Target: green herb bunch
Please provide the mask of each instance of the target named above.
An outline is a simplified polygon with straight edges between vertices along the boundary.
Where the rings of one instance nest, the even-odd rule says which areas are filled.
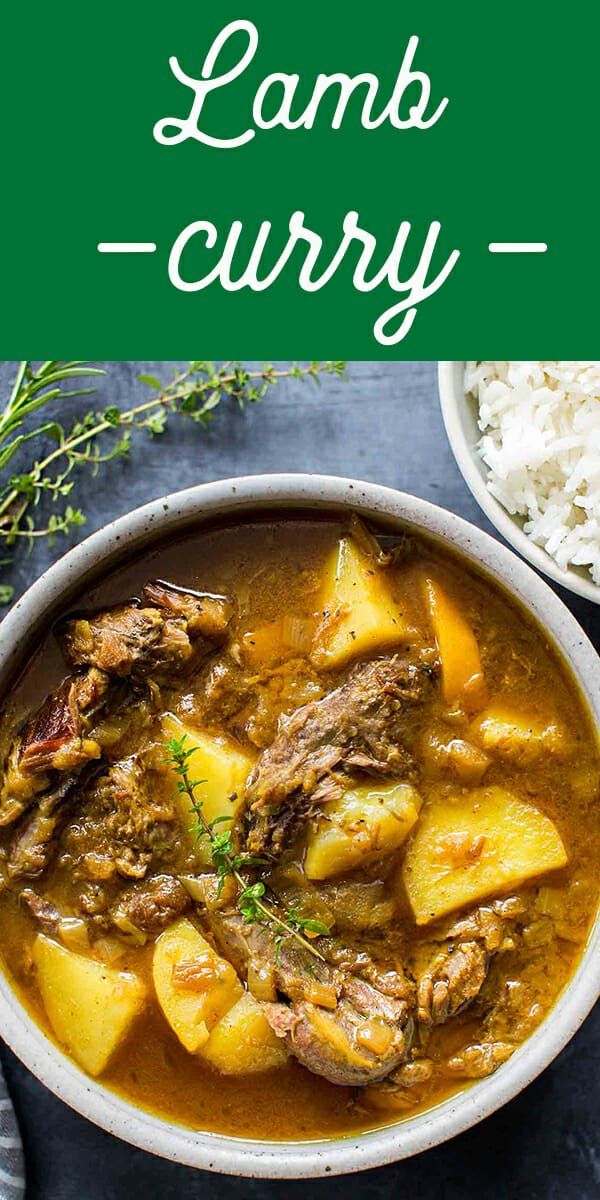
[[[29,361],[21,361],[18,366],[12,390],[0,415],[0,548],[11,551],[22,539],[32,547],[36,540],[70,532],[85,522],[85,514],[68,500],[75,485],[74,472],[88,467],[95,474],[102,465],[120,457],[130,457],[134,431],[143,431],[153,437],[161,435],[174,414],[206,429],[222,401],[231,401],[240,407],[263,400],[269,389],[285,378],[318,380],[322,374],[344,374],[343,362],[315,362],[278,371],[270,363],[257,370],[247,370],[240,362],[227,362],[220,366],[208,361],[191,361],[166,383],[153,376],[139,376],[149,390],[149,396],[128,410],[110,406],[101,411],[89,411],[67,428],[56,417],[56,411],[67,398],[91,394],[93,387],[85,386],[88,380],[105,373],[83,361],[47,361],[36,367]],[[28,470],[13,474],[10,466],[17,452],[24,453],[29,442],[34,452]],[[36,521],[36,510],[45,497],[55,506],[47,520]],[[14,590],[0,583],[0,604],[9,604]],[[50,411],[48,419],[35,426],[31,419],[42,410]],[[11,557],[1,557],[0,567],[9,563]]]
[[[205,780],[191,780],[188,768],[189,760],[196,751],[195,747],[187,747],[187,739],[185,735],[179,739],[173,738],[166,745],[168,764],[176,775],[178,791],[187,797],[197,820],[196,839],[208,845],[213,865],[218,875],[220,892],[227,878],[233,878],[240,888],[236,901],[238,909],[248,923],[265,925],[272,931],[278,950],[285,938],[292,937],[314,956],[322,960],[322,956],[304,935],[327,935],[331,930],[321,921],[300,916],[295,908],[286,913],[284,919],[265,899],[266,889],[263,881],[249,882],[242,871],[266,865],[265,859],[235,852],[231,830],[217,830],[217,826],[232,819],[227,816],[218,818],[209,823],[204,814],[202,803],[195,792]]]

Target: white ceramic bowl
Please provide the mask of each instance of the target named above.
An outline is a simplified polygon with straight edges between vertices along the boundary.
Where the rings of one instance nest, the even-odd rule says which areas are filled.
[[[327,476],[274,475],[241,478],[202,485],[153,502],[123,517],[86,539],[48,570],[17,603],[0,627],[0,690],[5,691],[20,663],[52,619],[69,605],[80,591],[157,539],[175,536],[206,519],[225,518],[233,521],[250,511],[278,507],[358,511],[390,525],[405,524],[445,542],[507,589],[537,619],[571,667],[600,728],[599,657],[564,604],[530,568],[491,537],[452,514],[419,499],[376,485]],[[284,1143],[241,1139],[193,1131],[144,1112],[87,1077],[49,1041],[20,1004],[4,976],[0,976],[0,1032],[28,1068],[60,1098],[101,1127],[139,1147],[187,1165],[233,1174],[274,1178],[310,1177],[355,1171],[395,1161],[427,1149],[467,1129],[512,1098],[547,1066],[574,1034],[600,994],[600,925],[597,921],[577,971],[548,1018],[495,1074],[478,1082],[429,1111],[375,1131],[318,1141]]]
[[[465,396],[464,383],[465,362],[441,361],[438,365],[438,380],[441,408],[448,438],[458,466],[471,492],[492,523],[509,543],[538,569],[563,587],[600,605],[600,586],[594,583],[588,571],[582,567],[569,568],[565,572],[543,547],[537,546],[523,531],[523,518],[512,516],[488,490],[486,484],[487,470],[476,449],[481,434],[477,425],[477,408],[475,399]]]

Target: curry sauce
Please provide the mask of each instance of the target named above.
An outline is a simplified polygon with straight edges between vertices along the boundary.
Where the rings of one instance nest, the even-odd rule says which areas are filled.
[[[206,529],[144,556],[82,597],[26,667],[5,708],[2,727],[4,778],[0,815],[0,954],[19,997],[46,1033],[107,1086],[143,1108],[187,1126],[245,1137],[305,1139],[372,1128],[429,1107],[501,1065],[548,1015],[580,958],[598,903],[600,756],[591,717],[568,670],[541,630],[509,596],[454,554],[411,532],[399,536],[335,518],[297,515]],[[136,1000],[108,1036],[106,1059],[88,1060],[59,992],[63,960],[71,971],[83,959],[104,971],[103,989],[121,978]],[[215,856],[169,762],[167,744],[179,730],[200,763],[195,791],[215,832],[231,830],[230,850],[275,917],[247,920],[232,876],[215,883]],[[246,1071],[239,1068],[245,1036],[256,1043]],[[61,742],[63,724],[76,706],[78,729]],[[169,968],[157,966],[161,945]]]

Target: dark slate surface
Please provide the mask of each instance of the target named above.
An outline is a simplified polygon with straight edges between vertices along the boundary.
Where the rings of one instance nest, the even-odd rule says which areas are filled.
[[[518,1098],[474,1129],[447,1144],[401,1164],[352,1177],[302,1183],[249,1181],[213,1176],[157,1160],[100,1131],[55,1099],[4,1047],[1,1056],[17,1107],[26,1146],[30,1200],[129,1200],[135,1193],[151,1200],[185,1197],[220,1200],[293,1200],[306,1192],[319,1200],[351,1200],[358,1195],[376,1200],[415,1194],[422,1200],[464,1200],[465,1196],[495,1200],[592,1200],[600,1195],[600,1141],[597,1128],[600,1097],[600,1013],[596,1010],[556,1062]],[[282,470],[318,471],[358,477],[398,487],[438,503],[489,529],[456,468],[447,444],[437,403],[435,363],[351,363],[348,381],[328,380],[320,390],[294,383],[280,387],[261,409],[220,414],[208,434],[175,426],[162,439],[140,444],[133,463],[112,463],[94,479],[81,478],[77,495],[88,516],[87,532],[146,500],[194,483],[237,474]],[[107,363],[108,375],[101,388],[103,402],[125,404],[143,389],[135,380],[139,371],[164,374],[172,363]],[[24,589],[54,556],[44,545],[29,559],[21,559],[11,579],[18,591]],[[564,597],[597,645],[600,641],[600,612],[584,601]],[[0,363],[0,395],[5,393],[11,369]]]

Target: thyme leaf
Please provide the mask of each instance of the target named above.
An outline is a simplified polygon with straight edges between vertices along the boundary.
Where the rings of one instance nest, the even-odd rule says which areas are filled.
[[[138,380],[150,390],[150,397],[125,410],[112,405],[99,412],[89,411],[67,428],[59,420],[51,419],[32,429],[22,427],[39,409],[59,406],[67,398],[89,395],[94,388],[80,385],[105,373],[83,361],[48,361],[35,366],[29,361],[19,362],[11,392],[0,412],[0,544],[10,549],[24,539],[31,549],[36,540],[68,534],[86,521],[81,508],[69,504],[38,525],[32,515],[43,497],[58,505],[76,485],[72,473],[88,468],[95,475],[102,466],[116,459],[129,457],[133,448],[133,435],[141,430],[149,437],[161,436],[172,418],[187,419],[205,430],[221,404],[228,401],[241,408],[248,404],[261,402],[271,388],[284,378],[318,381],[322,375],[344,375],[344,362],[314,362],[277,371],[269,362],[256,370],[248,370],[239,362],[216,363],[194,359],[165,382],[153,376],[141,375]],[[30,443],[42,448],[24,472],[7,476],[6,470],[16,454]],[[0,605],[9,603],[14,592],[9,586],[0,584]]]
[[[177,790],[189,799],[192,811],[197,817],[196,840],[206,839],[210,852],[212,862],[218,876],[220,893],[226,878],[232,877],[240,889],[237,899],[238,910],[249,924],[264,924],[273,930],[279,956],[282,941],[289,937],[293,938],[314,956],[322,960],[322,956],[304,935],[314,936],[329,934],[329,929],[323,922],[300,916],[294,907],[283,919],[272,906],[265,901],[266,887],[262,881],[250,882],[240,873],[245,869],[265,865],[265,861],[257,857],[235,852],[231,830],[216,831],[215,826],[232,819],[228,817],[220,817],[209,823],[204,813],[202,802],[195,793],[204,781],[191,779],[188,767],[189,761],[197,749],[187,746],[187,737],[183,737],[170,739],[166,744],[167,756],[166,761],[177,778]]]

